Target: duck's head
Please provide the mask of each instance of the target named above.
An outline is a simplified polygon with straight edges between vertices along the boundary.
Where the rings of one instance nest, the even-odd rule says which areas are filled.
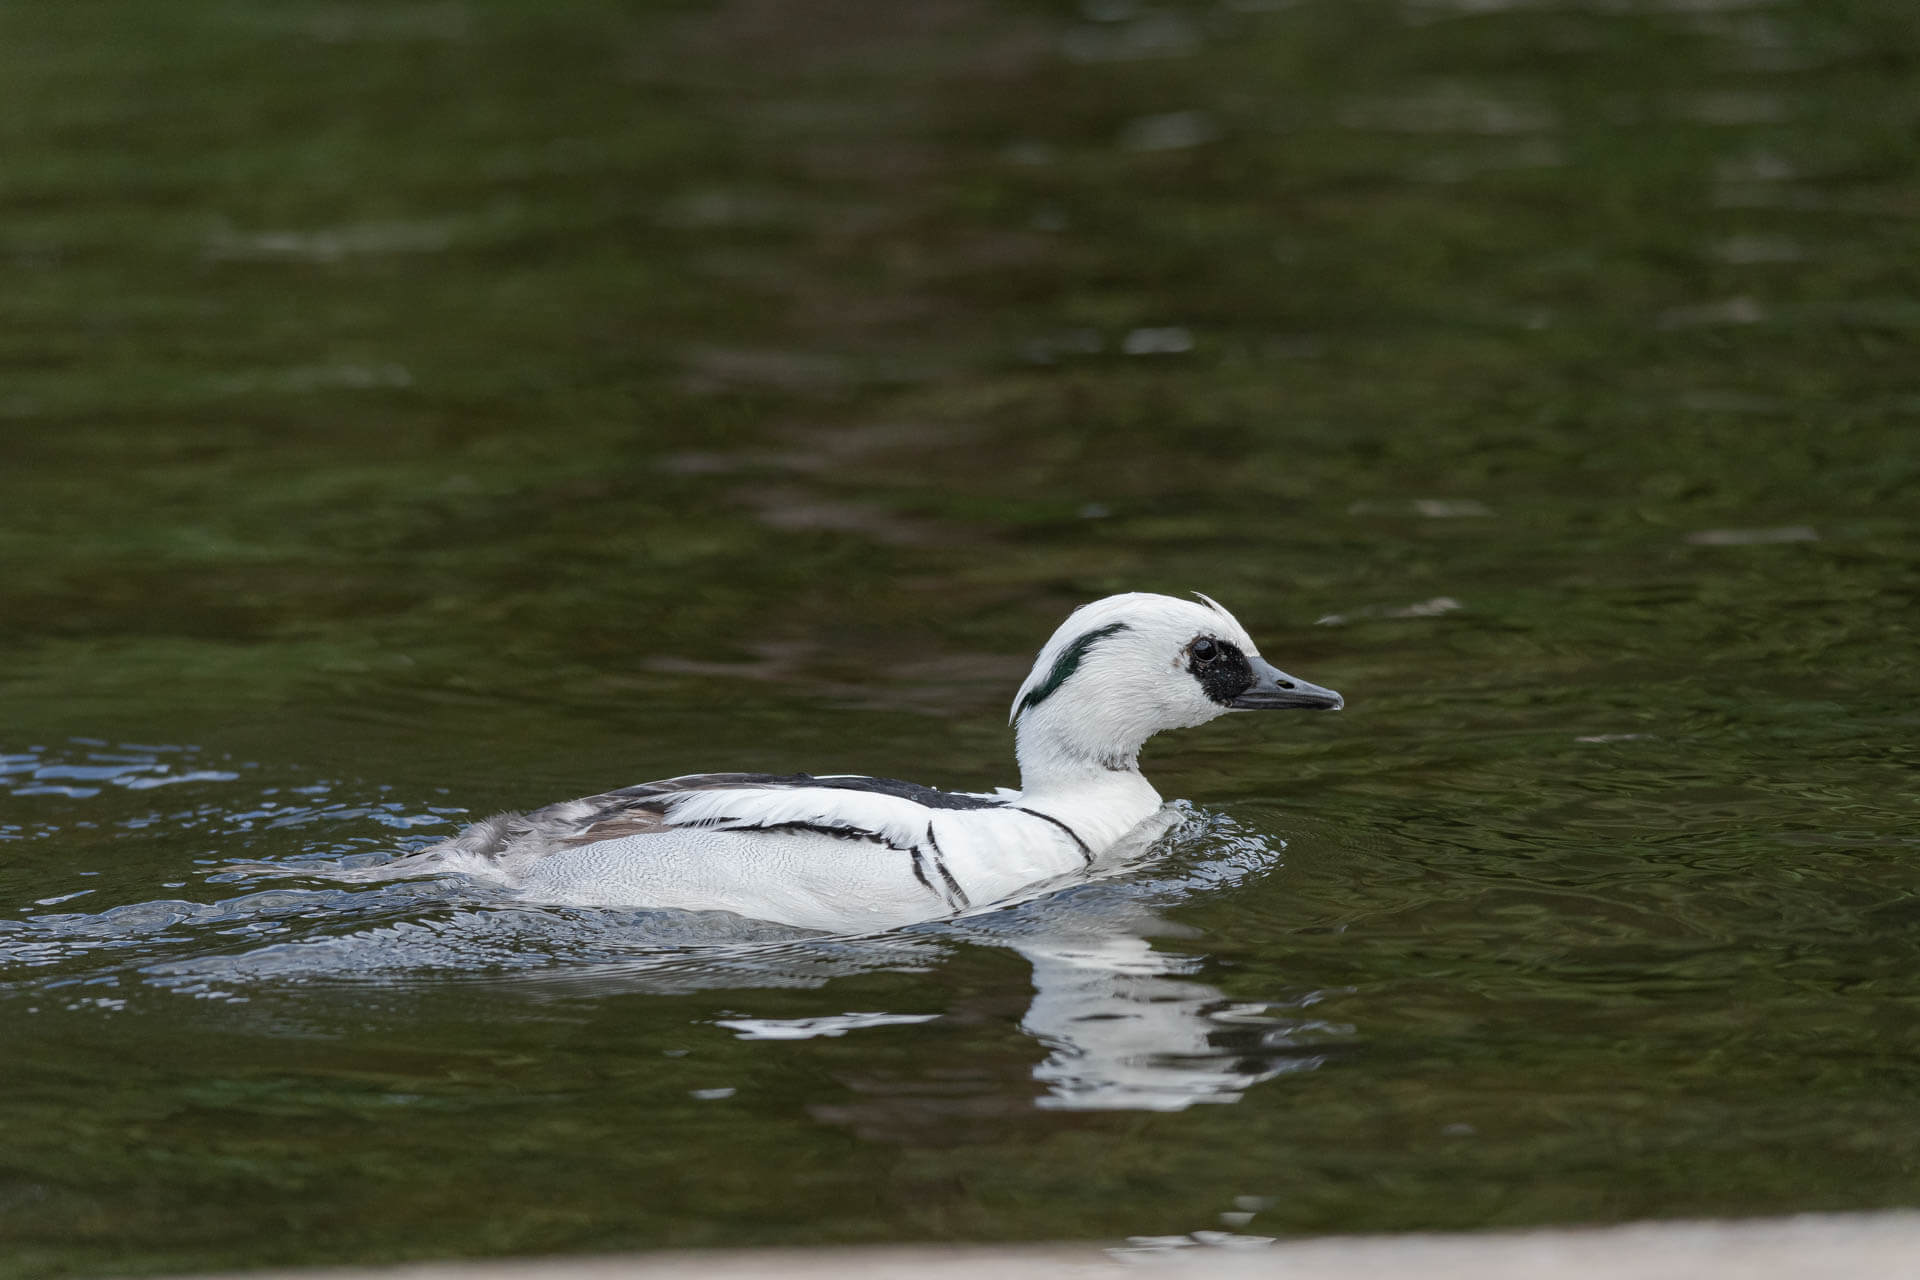
[[[1091,602],[1072,613],[1042,649],[1011,707],[1024,785],[1030,789],[1047,780],[1098,770],[1132,770],[1143,742],[1162,730],[1195,726],[1235,710],[1340,709],[1344,701],[1338,693],[1286,674],[1265,661],[1242,626],[1222,607],[1203,595],[1196,602],[1150,593],[1126,593]]]

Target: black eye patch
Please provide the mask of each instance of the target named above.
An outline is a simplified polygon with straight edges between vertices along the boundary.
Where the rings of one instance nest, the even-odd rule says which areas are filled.
[[[1223,706],[1229,705],[1255,683],[1251,665],[1240,649],[1231,643],[1203,636],[1188,646],[1191,672],[1209,699]]]

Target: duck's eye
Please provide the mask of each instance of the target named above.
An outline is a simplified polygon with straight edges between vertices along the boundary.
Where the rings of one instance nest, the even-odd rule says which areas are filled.
[[[1206,665],[1216,660],[1220,655],[1219,646],[1210,638],[1203,637],[1193,642],[1190,648],[1190,652],[1196,665]]]

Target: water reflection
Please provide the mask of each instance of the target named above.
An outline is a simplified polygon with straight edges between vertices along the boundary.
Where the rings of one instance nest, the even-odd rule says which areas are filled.
[[[182,783],[235,780],[239,775],[229,769],[185,766],[173,757],[190,749],[171,746],[115,746],[96,739],[73,739],[69,751],[50,753],[39,747],[17,752],[0,753],[0,791],[17,796],[54,795],[82,798],[98,795],[103,787],[112,786],[135,791]]]
[[[1121,936],[1054,945],[1024,944],[1017,948],[1033,965],[1035,995],[1021,1027],[1052,1050],[1033,1076],[1048,1088],[1040,1106],[1067,1109],[1181,1110],[1197,1102],[1236,1102],[1246,1088],[1282,1073],[1317,1066],[1322,1058],[1302,1049],[1302,1044],[1344,1030],[1331,1025],[1274,1019],[1264,1004],[1234,1004],[1215,987],[1187,976],[1200,967],[1199,959],[1154,950],[1145,938]]]
[[[1162,944],[1178,931],[1162,910],[1198,891],[1227,886],[1272,867],[1277,851],[1223,817],[1175,804],[1117,849],[1093,877],[997,910],[864,937],[827,937],[720,913],[583,910],[529,906],[496,889],[456,879],[389,883],[366,887],[276,887],[201,903],[185,897],[149,898],[89,912],[43,910],[76,895],[47,894],[0,923],[0,995],[57,996],[61,1008],[130,1017],[127,997],[143,990],[240,1005],[269,997],[273,1025],[326,1022],[328,1006],[288,1011],[298,993],[374,984],[404,1004],[453,1000],[477,984],[541,1008],[636,995],[668,998],[722,990],[739,993],[735,1012],[710,1021],[742,1041],[788,1041],[906,1033],[988,1019],[1014,1026],[1046,1050],[1040,1061],[1025,1060],[1025,1084],[992,1069],[971,1077],[940,1054],[918,1059],[904,1075],[846,1081],[856,1100],[822,1107],[820,1117],[870,1134],[920,1132],[932,1120],[1017,1108],[1174,1111],[1202,1102],[1232,1102],[1261,1080],[1314,1067],[1349,1029],[1301,1015],[1319,993],[1294,991],[1260,1003],[1233,999],[1202,977],[1205,960]],[[752,993],[824,988],[861,974],[934,972],[968,948],[994,948],[1021,956],[1031,974],[1031,996],[996,991],[984,1016],[979,993],[951,996],[945,1008],[754,1010]],[[263,830],[330,830],[347,814],[404,829],[439,817],[343,796],[338,783],[290,788],[250,788],[233,804],[201,802],[177,814],[236,837]],[[116,751],[102,746],[8,757],[9,781],[75,777],[83,767],[124,788],[158,777],[232,783],[239,772],[198,768],[191,750]],[[280,860],[337,866],[376,858],[357,839]],[[156,815],[123,815],[121,825],[136,829]]]
[[[827,1016],[793,1019],[757,1018],[717,1019],[716,1025],[735,1031],[741,1040],[797,1040],[841,1037],[852,1031],[875,1027],[919,1024],[936,1020],[939,1014],[892,1014],[880,1012],[853,1012]]]

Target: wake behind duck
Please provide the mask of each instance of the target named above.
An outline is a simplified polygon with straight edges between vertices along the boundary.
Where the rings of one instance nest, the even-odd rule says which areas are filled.
[[[846,775],[695,773],[486,819],[439,843],[380,867],[339,873],[341,879],[369,880],[456,873],[499,884],[531,903],[732,912],[755,919],[838,933],[869,931],[948,916],[1026,895],[1132,845],[1161,812],[1164,801],[1138,770],[1138,752],[1161,730],[1197,726],[1234,710],[1340,709],[1340,694],[1285,674],[1262,659],[1245,630],[1221,605],[1129,592],[1089,603],[1072,613],[1043,647],[1011,707],[1022,788],[985,794],[947,791],[898,780]]]

